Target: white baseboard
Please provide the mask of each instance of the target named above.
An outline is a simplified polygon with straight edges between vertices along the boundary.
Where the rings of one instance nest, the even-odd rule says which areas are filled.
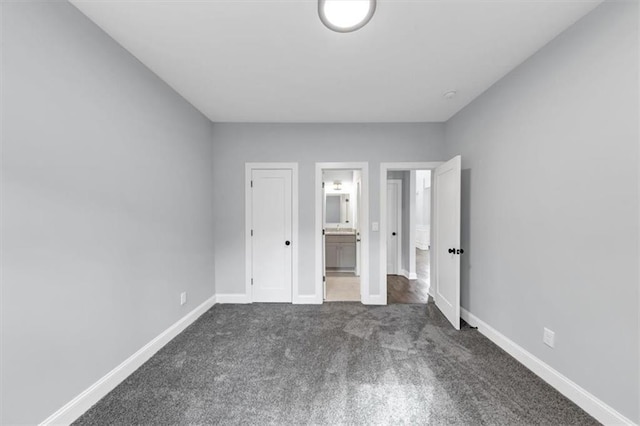
[[[461,307],[461,316],[470,326],[478,327],[478,331],[512,356],[530,370],[600,422],[606,425],[635,425],[632,421],[557,371],[475,316],[465,309]]]
[[[322,297],[319,297],[315,295],[297,295],[299,296],[294,296],[293,300],[293,304],[322,304],[323,302]]]
[[[415,280],[417,279],[417,275],[414,271],[414,273],[411,273],[403,269],[401,269],[400,272],[400,274],[410,280]]]
[[[220,304],[248,304],[252,303],[251,299],[248,295],[244,294],[218,294],[216,297],[216,302]],[[322,298],[315,295],[300,295],[296,296],[294,295],[292,302],[294,304],[322,304]]]
[[[207,300],[183,317],[96,382],[42,422],[41,425],[69,425],[77,419],[102,398],[106,395],[155,354],[159,350],[207,311],[216,303],[216,295]]]
[[[248,304],[252,302],[250,295],[242,293],[244,294],[216,294],[216,302],[220,304]]]

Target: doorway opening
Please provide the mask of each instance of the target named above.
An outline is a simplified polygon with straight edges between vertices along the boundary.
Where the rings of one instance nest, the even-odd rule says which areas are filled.
[[[324,212],[324,250],[325,282],[324,301],[360,301],[360,263],[359,254],[360,232],[359,207],[361,196],[361,170],[323,170]]]
[[[317,292],[321,294],[322,302],[345,302],[364,301],[368,284],[368,218],[367,167],[366,163],[317,163],[316,176],[319,191],[316,201],[316,217],[319,235],[317,250],[319,281]]]
[[[433,298],[435,305],[455,329],[460,329],[460,256],[465,252],[460,246],[461,167],[462,161],[461,156],[457,156],[445,162],[429,163],[380,163],[380,296],[386,304],[390,298],[388,294],[388,272],[398,271],[409,280],[415,277],[417,282],[417,257],[426,253],[407,248],[407,263],[394,266],[393,248],[388,245],[397,245],[400,240],[397,234],[403,230],[401,222],[403,215],[402,206],[398,214],[397,203],[402,203],[402,199],[395,194],[401,191],[400,186],[394,187],[391,180],[409,176],[409,192],[406,197],[410,204],[413,200],[414,205],[405,209],[409,222],[415,222],[416,209],[417,181],[418,171],[431,171],[430,187],[427,191],[423,182],[423,204],[425,191],[431,193],[428,240],[428,257],[428,265],[429,277],[427,291]],[[406,226],[407,238],[414,241],[409,246],[417,248],[418,233],[416,228],[411,233]],[[415,261],[415,271],[410,270]],[[400,176],[392,172],[403,172]],[[412,255],[416,257],[416,261],[411,260]],[[421,264],[423,272],[425,264]],[[403,265],[409,269],[402,269]]]
[[[433,211],[432,188],[433,171],[444,163],[441,162],[403,162],[399,163],[381,163],[380,185],[380,292],[385,304],[392,303],[415,303],[426,304],[431,294],[434,271],[433,264],[433,245],[431,240]]]
[[[431,170],[388,170],[386,186],[387,191],[386,228],[387,255],[386,260],[387,265],[386,278],[387,304],[402,303],[415,303],[426,304],[429,298],[430,278],[430,267],[431,189]]]

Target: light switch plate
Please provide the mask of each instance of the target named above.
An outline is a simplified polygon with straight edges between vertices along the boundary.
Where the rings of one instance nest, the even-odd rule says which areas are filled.
[[[379,223],[377,222],[372,222],[371,227],[372,227],[372,231],[377,232],[375,231],[379,231]]]

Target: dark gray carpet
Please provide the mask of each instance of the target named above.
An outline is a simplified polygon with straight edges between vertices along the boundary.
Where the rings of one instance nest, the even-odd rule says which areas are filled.
[[[330,303],[320,306],[268,304],[238,305],[216,305],[80,418],[75,424],[470,424],[598,424],[592,418],[468,325],[456,332],[432,303],[421,305],[364,306],[358,303]]]

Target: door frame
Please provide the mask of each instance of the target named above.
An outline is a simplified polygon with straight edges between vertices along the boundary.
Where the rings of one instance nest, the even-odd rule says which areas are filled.
[[[299,257],[299,246],[300,242],[298,237],[299,231],[298,219],[299,215],[298,169],[298,163],[275,163],[245,163],[245,295],[246,303],[253,303],[253,296],[251,279],[253,258],[252,260],[251,240],[252,202],[251,183],[253,170],[291,170],[292,174],[292,237],[291,241],[292,245],[292,303],[297,303],[299,295],[299,273],[298,269]]]
[[[357,229],[361,229],[361,223],[360,216],[361,212],[362,196],[362,173],[360,172],[358,179],[354,181],[356,188],[356,193],[357,223]],[[356,243],[356,269],[355,273],[360,278],[362,266],[362,262],[361,258],[362,254],[361,246]],[[359,235],[356,235],[356,239],[357,239]]]
[[[386,212],[387,206],[387,189],[386,184],[388,171],[433,170],[445,162],[439,161],[437,162],[385,162],[380,164],[380,222],[379,237],[380,259],[379,264],[380,268],[379,277],[379,284],[380,294],[376,296],[384,306],[387,304],[387,244],[386,240],[387,226],[387,216]],[[435,271],[435,265],[433,265],[433,253],[437,243],[433,240],[430,254],[431,258],[430,275],[434,277]],[[433,203],[431,207],[433,212]],[[433,214],[431,215],[433,223]]]
[[[369,179],[368,162],[316,162],[315,168],[315,291],[312,303],[323,304],[323,279],[324,275],[323,256],[323,203],[322,176],[323,170],[361,170],[361,206],[358,206],[360,214],[359,221],[361,245],[360,286],[361,303],[369,305],[369,198],[369,192],[368,187]]]
[[[402,212],[403,184],[401,179],[391,178],[393,179],[387,179],[387,185],[385,185],[385,191],[389,183],[396,185],[398,191],[396,198],[397,205],[396,220],[398,229],[396,242],[397,246],[396,259],[396,268],[395,275],[403,275],[402,272],[402,244],[403,242],[402,237],[403,229]],[[385,261],[388,261],[387,256],[385,256]],[[385,209],[385,218],[387,212]],[[387,204],[389,200],[387,196]]]

